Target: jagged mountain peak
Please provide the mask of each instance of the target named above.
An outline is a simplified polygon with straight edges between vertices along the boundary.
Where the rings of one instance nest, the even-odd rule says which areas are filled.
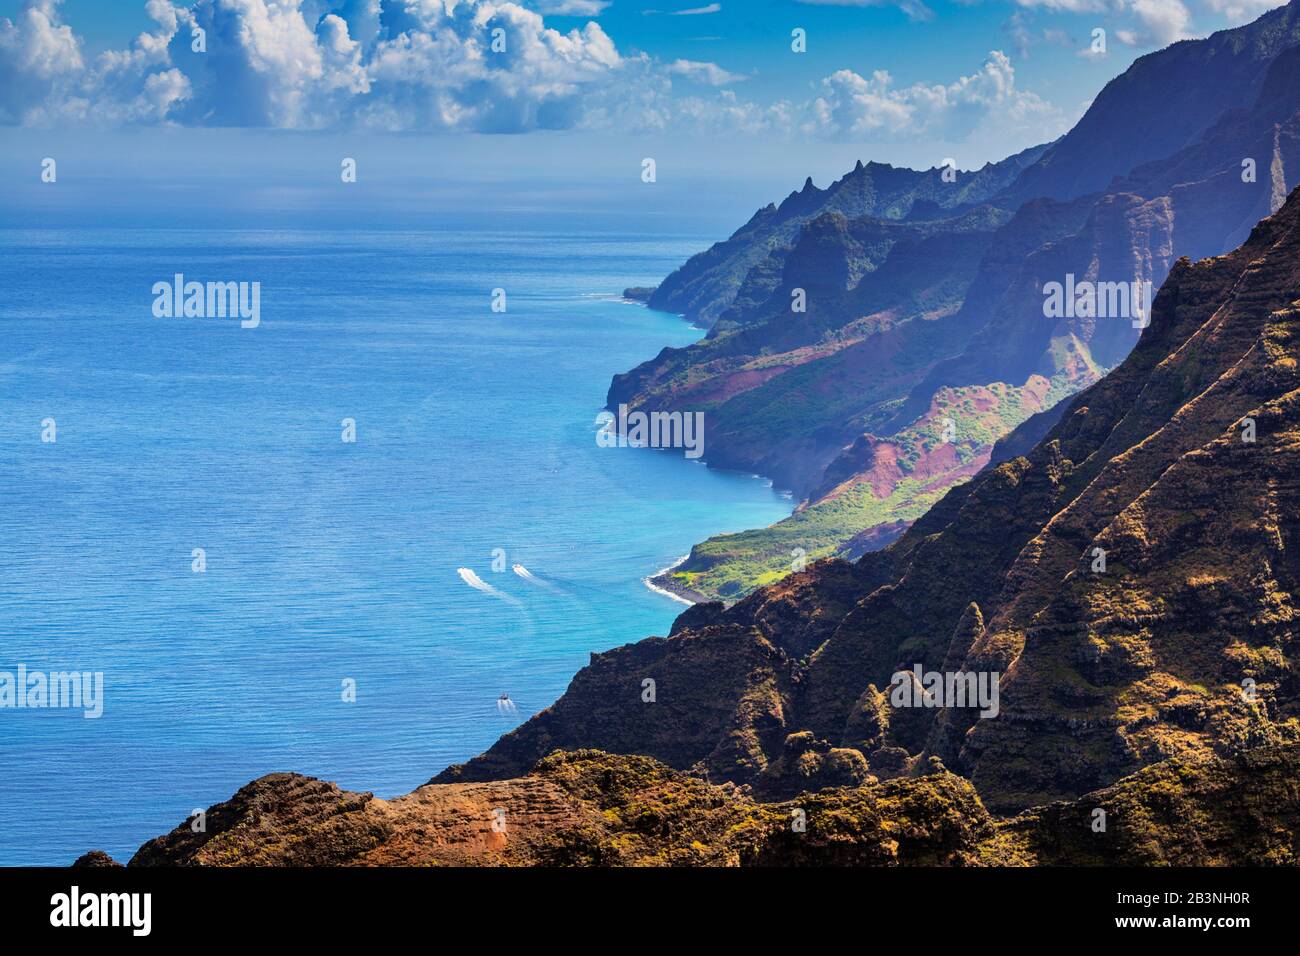
[[[873,161],[864,164],[859,158],[853,169],[821,190],[808,176],[800,189],[791,192],[778,204],[765,206],[730,237],[695,256],[666,279],[648,300],[652,308],[682,313],[705,324],[712,325],[733,305],[752,271],[777,272],[767,260],[795,242],[805,222],[822,212],[836,211],[851,219],[868,217],[901,222],[918,204],[925,218],[934,218],[947,212],[956,214],[984,202],[1004,188],[1047,147],[1033,147],[972,174],[963,173],[959,187],[941,180],[941,169],[914,170]]]

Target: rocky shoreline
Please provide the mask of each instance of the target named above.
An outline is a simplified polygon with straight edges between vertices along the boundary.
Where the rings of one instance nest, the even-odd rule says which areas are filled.
[[[685,557],[673,565],[646,579],[645,583],[652,591],[663,594],[690,606],[711,601],[709,597],[682,585],[672,574],[673,570],[686,561]]]

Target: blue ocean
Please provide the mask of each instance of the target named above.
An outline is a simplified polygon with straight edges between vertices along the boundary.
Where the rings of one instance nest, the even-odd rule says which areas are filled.
[[[293,770],[387,797],[409,791],[552,703],[591,653],[664,632],[683,606],[642,583],[710,534],[771,523],[791,506],[757,477],[716,472],[671,451],[597,447],[596,422],[612,374],[702,334],[681,319],[620,300],[624,286],[654,284],[710,239],[664,227],[661,234],[465,227],[450,229],[143,229],[108,227],[0,231],[0,670],[103,672],[103,716],[88,720],[80,709],[0,709],[0,864],[65,864],[93,847],[126,861],[137,846],[266,772]],[[155,318],[150,287],[179,273],[197,281],[259,281],[261,325],[252,330],[229,318]],[[491,310],[495,288],[505,290],[505,312]],[[355,423],[355,441],[344,441],[345,418]]]

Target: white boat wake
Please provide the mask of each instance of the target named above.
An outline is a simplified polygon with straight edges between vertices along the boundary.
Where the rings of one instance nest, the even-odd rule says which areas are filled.
[[[539,577],[521,564],[515,563],[512,567],[513,572],[521,578],[535,585],[560,593],[567,593],[563,588]]]
[[[457,573],[466,584],[475,589],[517,607],[522,607],[521,602],[516,598],[502,592],[483,581],[472,569],[462,567],[457,569]]]

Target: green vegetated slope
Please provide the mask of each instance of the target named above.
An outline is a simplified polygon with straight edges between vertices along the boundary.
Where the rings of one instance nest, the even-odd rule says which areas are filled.
[[[1035,375],[1023,388],[996,383],[986,386],[941,387],[929,414],[888,440],[861,438],[851,457],[856,469],[840,482],[831,474],[828,487],[786,519],[766,528],[715,536],[694,547],[684,563],[655,579],[656,584],[696,601],[734,601],[823,557],[855,558],[892,542],[951,488],[967,480],[987,463],[994,443],[1032,415],[1054,405],[1075,384],[1060,377],[1054,383]]]

